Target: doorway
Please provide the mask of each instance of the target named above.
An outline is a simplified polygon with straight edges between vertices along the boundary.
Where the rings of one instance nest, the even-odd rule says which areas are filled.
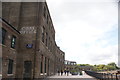
[[[31,72],[32,74],[32,61],[24,61],[24,69],[23,80],[30,80],[31,78],[31,74],[32,76]]]

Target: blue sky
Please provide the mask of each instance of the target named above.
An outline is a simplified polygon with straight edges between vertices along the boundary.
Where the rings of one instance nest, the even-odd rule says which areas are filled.
[[[53,22],[56,32],[56,40],[57,44],[65,53],[65,59],[73,61],[76,61],[77,63],[86,64],[86,63],[93,64],[106,64],[110,62],[118,62],[118,6],[117,1],[119,0],[47,0],[47,2],[50,12]]]

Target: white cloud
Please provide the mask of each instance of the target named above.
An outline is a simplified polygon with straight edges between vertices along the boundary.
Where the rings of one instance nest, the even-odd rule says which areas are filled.
[[[93,0],[90,2],[88,2],[92,0],[84,0],[87,2],[82,3],[83,0],[76,0],[72,2],[71,2],[67,0],[61,0],[55,1],[57,0],[50,0],[52,1],[48,1],[48,4],[52,18],[56,32],[56,39],[57,43],[66,54],[66,59],[70,60],[74,60],[78,62],[79,63],[90,63],[92,64],[105,63],[105,64],[110,62],[113,61],[117,62],[118,47],[117,46],[117,37],[118,34],[114,32],[111,32],[115,29],[118,29],[117,23],[118,17],[118,9],[116,0],[104,0],[106,1],[100,0],[95,0],[99,2],[97,3]],[[110,36],[111,34],[115,34],[116,36]]]
[[[52,3],[56,3],[69,2],[118,2],[120,0],[58,0],[60,1],[52,0],[45,0],[50,3],[50,2]]]

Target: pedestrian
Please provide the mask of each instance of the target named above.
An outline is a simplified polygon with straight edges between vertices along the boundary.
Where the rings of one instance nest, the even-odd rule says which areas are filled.
[[[65,76],[66,74],[66,70],[64,70]]]
[[[67,70],[67,77],[69,74],[69,70]]]
[[[63,70],[61,70],[61,77],[63,74]]]
[[[60,71],[58,69],[58,77],[60,75]]]

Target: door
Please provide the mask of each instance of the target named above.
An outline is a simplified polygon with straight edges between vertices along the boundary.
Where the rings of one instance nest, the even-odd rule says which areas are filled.
[[[32,62],[30,61],[24,61],[24,72],[23,76],[24,80],[28,79],[29,80],[30,80],[32,71]]]

